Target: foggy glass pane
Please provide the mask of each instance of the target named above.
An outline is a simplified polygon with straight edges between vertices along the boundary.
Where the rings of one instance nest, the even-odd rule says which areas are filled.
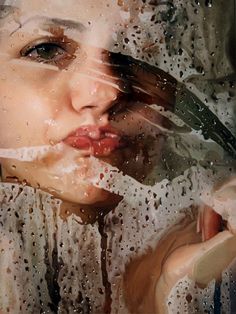
[[[0,0],[0,249],[0,313],[109,313],[114,314],[145,313],[236,313],[235,287],[236,225],[236,128],[235,124],[236,102],[236,38],[236,1],[210,0],[86,0],[30,0]]]

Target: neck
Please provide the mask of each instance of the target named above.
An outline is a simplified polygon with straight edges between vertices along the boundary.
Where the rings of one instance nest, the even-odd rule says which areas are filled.
[[[66,220],[69,216],[73,214],[77,216],[77,221],[82,224],[92,224],[101,219],[116,207],[113,205],[109,206],[95,205],[84,205],[67,202],[63,202],[61,206],[61,211],[60,215],[63,220]]]

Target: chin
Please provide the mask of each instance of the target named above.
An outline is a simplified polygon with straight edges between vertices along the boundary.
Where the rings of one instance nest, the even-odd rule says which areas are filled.
[[[41,190],[49,193],[54,196],[54,197],[66,202],[83,205],[110,206],[119,204],[120,197],[110,193],[100,188],[93,186],[91,183],[85,182],[84,178],[75,173],[63,175],[51,175],[49,168],[41,167],[37,164],[14,161],[14,168],[11,160],[5,160],[3,165],[4,181],[11,182],[23,182],[32,187],[41,189]]]

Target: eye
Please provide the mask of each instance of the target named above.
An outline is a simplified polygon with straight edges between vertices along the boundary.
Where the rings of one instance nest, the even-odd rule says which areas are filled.
[[[62,48],[55,44],[47,43],[43,43],[34,47],[33,47],[27,51],[26,52],[24,55],[35,60],[39,59],[41,61],[45,61],[47,62],[62,57],[65,52]]]
[[[63,41],[55,41],[55,39],[48,39],[47,41],[35,42],[32,43],[23,48],[20,52],[20,56],[37,62],[50,64],[55,65],[62,68],[66,66],[75,58],[74,54],[77,48],[74,43],[67,42]]]

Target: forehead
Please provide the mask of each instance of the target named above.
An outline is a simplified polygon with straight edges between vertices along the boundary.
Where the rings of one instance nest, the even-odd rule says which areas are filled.
[[[119,22],[120,8],[117,3],[117,0],[51,0],[6,0],[4,4],[18,7],[20,16],[25,19],[34,16],[40,16],[38,15],[47,16],[53,18],[57,18],[78,21],[85,24],[90,23],[97,23],[97,22],[109,24],[114,21]]]
[[[88,44],[94,45],[100,47],[106,48],[108,44],[112,41],[116,32],[123,28],[123,22],[121,9],[116,0],[29,0],[6,0],[4,5],[1,5],[3,19],[2,17],[0,21],[0,28],[5,35],[5,38],[9,38],[9,34],[23,33],[27,35],[41,33],[41,30],[46,31],[50,29],[54,26],[59,26],[66,31],[65,35],[69,36],[75,40],[84,41]],[[78,32],[82,30],[86,30],[82,38]],[[8,10],[9,14],[3,13],[4,7]],[[50,20],[50,24],[46,23]]]

